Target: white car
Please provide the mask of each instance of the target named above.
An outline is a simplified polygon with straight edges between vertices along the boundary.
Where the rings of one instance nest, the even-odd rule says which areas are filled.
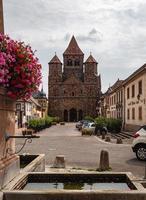
[[[94,122],[90,122],[90,123],[83,125],[82,130],[91,130],[94,134],[96,125]]]
[[[134,135],[134,139],[132,145],[133,152],[135,152],[138,159],[141,160],[146,160],[146,125],[145,125],[141,127],[140,128]]]

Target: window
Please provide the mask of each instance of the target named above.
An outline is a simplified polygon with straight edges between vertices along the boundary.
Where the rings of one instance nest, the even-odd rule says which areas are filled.
[[[129,99],[129,95],[130,91],[129,90],[129,86],[127,89],[127,99]]]
[[[135,95],[135,85],[132,85],[132,97],[136,96]]]
[[[138,82],[138,94],[142,94],[142,80]]]
[[[21,104],[16,104],[16,110],[21,110]]]
[[[135,108],[132,108],[132,119],[135,120]]]
[[[114,105],[116,102],[116,96],[114,95],[113,99],[114,97]]]
[[[71,59],[68,59],[67,64],[68,66],[72,66],[73,64]]]
[[[72,96],[74,96],[74,92],[72,92]]]
[[[138,110],[139,120],[142,120],[142,107],[140,107],[138,108],[139,112]]]
[[[130,111],[131,110],[127,109],[127,118],[129,121],[130,117]]]
[[[75,66],[79,66],[80,65],[80,61],[79,60],[75,60]]]

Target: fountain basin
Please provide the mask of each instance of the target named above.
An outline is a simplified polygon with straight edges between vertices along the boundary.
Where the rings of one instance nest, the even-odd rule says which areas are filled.
[[[45,170],[45,156],[44,154],[34,155],[27,154],[25,155],[19,155],[20,159],[20,164],[21,172],[44,172]]]
[[[81,200],[86,199],[91,200],[93,199],[108,200],[139,200],[146,199],[146,194],[142,185],[134,181],[133,176],[129,173],[28,173],[23,175],[20,179],[13,183],[9,189],[9,191],[4,191],[5,200],[21,199],[21,200],[41,199],[41,200],[45,199],[58,200]]]

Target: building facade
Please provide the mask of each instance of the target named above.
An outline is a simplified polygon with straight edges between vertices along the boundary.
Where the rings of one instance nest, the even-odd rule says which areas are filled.
[[[97,100],[101,92],[101,84],[100,75],[98,75],[97,66],[98,64],[91,54],[84,64],[84,55],[78,45],[74,36],[73,36],[68,46],[63,55],[63,65],[57,56],[55,55],[49,63],[49,67],[48,90],[48,106],[49,114],[53,116],[58,116],[61,120],[68,121],[77,121],[88,115],[93,117],[97,116]]]
[[[16,107],[15,118],[15,122],[16,128],[20,128],[25,127],[26,123],[28,123],[28,122],[30,119],[41,118],[41,106],[33,97],[29,98],[31,99],[25,100],[20,99],[16,101]]]
[[[123,118],[123,105],[124,101],[123,96],[123,81],[118,79],[115,83],[110,89],[109,96],[109,104],[110,118],[121,119]]]
[[[137,70],[132,74],[124,81],[125,101],[124,105],[125,109],[124,121],[125,129],[130,131],[138,129],[141,126],[146,124],[146,64],[145,64]]]
[[[123,129],[127,131],[134,131],[138,130],[139,127],[146,124],[146,64],[143,65],[143,66],[139,68],[127,78],[124,80],[120,80],[116,81],[114,85],[108,88],[107,92],[102,95],[100,101],[100,106],[101,116],[103,116],[107,118],[110,118],[121,119],[123,123]]]
[[[103,116],[107,118],[122,119],[123,119],[123,108],[124,98],[123,81],[118,79],[111,87],[109,87],[107,91],[102,95],[101,99],[102,105],[101,112],[101,116]]]

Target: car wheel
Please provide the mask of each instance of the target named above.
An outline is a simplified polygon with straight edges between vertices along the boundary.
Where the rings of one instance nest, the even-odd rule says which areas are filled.
[[[142,146],[141,146],[137,148],[136,151],[136,155],[139,160],[144,160],[142,161],[146,160],[146,147]]]

